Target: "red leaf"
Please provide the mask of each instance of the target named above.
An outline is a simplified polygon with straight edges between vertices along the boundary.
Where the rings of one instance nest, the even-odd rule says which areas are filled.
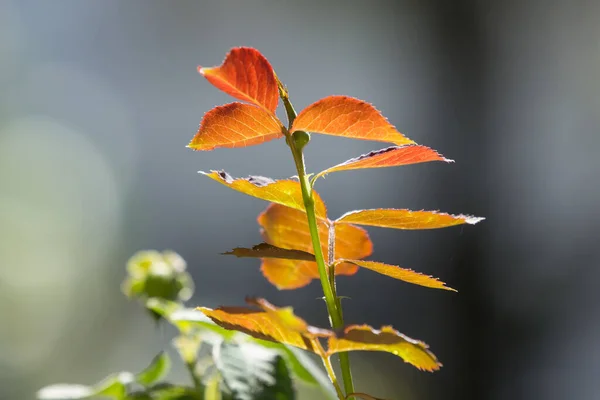
[[[216,107],[206,113],[195,136],[187,147],[196,150],[212,150],[219,147],[229,148],[242,147],[257,145],[282,136],[280,122],[274,117],[260,108],[251,105],[234,102],[226,105]]]
[[[257,105],[274,114],[277,107],[279,96],[277,82],[273,68],[265,57],[256,49],[244,47],[232,49],[227,55],[221,66],[209,68],[198,67],[198,71],[211,83],[221,90],[234,97]]]
[[[425,146],[419,145],[407,145],[402,147],[392,146],[384,149],[373,151],[355,158],[353,158],[335,166],[329,168],[317,174],[317,177],[323,176],[329,173],[337,171],[398,166],[435,161],[453,162],[453,160],[446,159],[434,150]]]

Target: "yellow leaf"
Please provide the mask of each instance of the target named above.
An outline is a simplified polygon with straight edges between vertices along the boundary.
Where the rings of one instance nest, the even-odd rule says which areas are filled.
[[[262,233],[265,241],[275,246],[290,249],[295,249],[314,254],[313,247],[308,226],[306,213],[276,204],[271,204],[258,218],[258,222],[262,229]],[[295,289],[307,285],[314,279],[320,278],[316,262],[264,258],[262,264],[261,269],[266,278],[279,289]],[[372,244],[365,230],[349,224],[341,224],[335,226],[335,251],[336,257],[357,259],[366,257],[372,253]],[[329,224],[328,220],[318,220],[319,235],[323,252],[327,260],[329,253],[328,244]],[[335,268],[336,275],[353,275],[358,269],[356,265],[346,263],[342,263]]]
[[[304,211],[304,205],[300,183],[294,180],[271,180],[273,179],[257,176],[251,176],[247,178],[234,178],[223,171],[213,171],[206,173],[201,171],[201,173],[218,182],[233,189],[243,193],[260,199],[279,204],[295,209]],[[326,218],[327,213],[325,204],[321,199],[318,193],[314,192],[316,215],[320,218]]]
[[[376,330],[368,325],[352,325],[345,328],[343,335],[340,337],[330,337],[328,340],[328,355],[334,354],[339,352],[354,351],[381,351],[391,353],[400,357],[406,362],[411,364],[421,370],[431,371],[438,370],[442,365],[432,353],[428,350],[428,346],[424,343],[420,341],[412,339],[398,332],[390,326],[383,326],[380,330]]]
[[[262,299],[255,299],[249,298],[246,302],[258,308],[236,307],[221,307],[217,309],[212,309],[201,307],[199,309],[221,327],[242,332],[259,339],[282,343],[315,352],[313,341],[318,337],[325,337],[332,336],[333,332],[308,325],[304,320],[294,315],[292,307],[279,308]]]
[[[442,282],[436,278],[422,274],[412,270],[403,268],[396,266],[378,262],[361,260],[354,260],[342,259],[335,262],[342,262],[351,263],[378,273],[384,275],[413,284],[431,288],[448,290],[451,291],[456,291],[456,290],[446,286],[444,282]]]
[[[485,219],[485,218],[464,215],[454,215],[433,211],[413,211],[405,209],[369,209],[367,210],[357,210],[346,213],[336,220],[337,223],[349,223],[381,227],[411,230],[431,229],[442,228],[463,224],[475,224]]]

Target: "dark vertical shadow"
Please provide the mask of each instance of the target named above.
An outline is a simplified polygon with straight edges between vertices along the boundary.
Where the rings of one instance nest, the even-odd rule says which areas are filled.
[[[440,179],[433,195],[445,197],[444,205],[453,210],[464,210],[477,215],[488,215],[489,208],[486,202],[486,187],[489,183],[485,170],[488,134],[486,130],[487,98],[486,88],[489,71],[489,55],[486,51],[485,19],[476,0],[457,0],[452,2],[442,1],[429,3],[435,35],[437,56],[441,78],[437,95],[437,127],[443,134],[436,138],[436,143],[458,161],[451,174],[451,179]],[[490,397],[494,378],[493,361],[502,355],[501,343],[493,343],[493,314],[482,273],[485,269],[485,238],[489,232],[488,221],[472,229],[466,228],[452,241],[435,245],[452,246],[453,258],[448,266],[456,276],[449,278],[459,290],[449,310],[442,318],[444,351],[451,355],[452,365],[448,365],[440,378],[444,381],[436,398],[443,396],[447,399],[485,399]]]

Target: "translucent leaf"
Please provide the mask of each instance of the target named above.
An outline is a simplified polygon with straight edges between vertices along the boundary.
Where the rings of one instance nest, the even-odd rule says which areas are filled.
[[[156,396],[154,397],[149,394],[145,392],[139,391],[135,392],[133,392],[128,394],[126,398],[123,400],[157,400]]]
[[[196,331],[211,332],[226,339],[231,337],[232,333],[215,324],[212,320],[196,309],[186,308],[180,304],[156,298],[147,300],[146,307],[164,318],[179,329],[180,332],[188,335]],[[210,336],[205,336],[205,339],[210,339]]]
[[[346,96],[329,96],[310,105],[299,113],[292,126],[292,131],[298,130],[357,139],[388,142],[398,145],[411,144],[415,143],[397,131],[380,112],[367,102]]]
[[[244,47],[232,49],[227,55],[221,66],[209,68],[198,67],[199,72],[211,83],[221,90],[238,99],[252,103],[264,108],[274,114],[277,107],[279,96],[277,82],[273,68],[265,57],[256,49]]]
[[[267,243],[261,243],[250,248],[235,248],[228,252],[222,254],[227,255],[233,255],[241,258],[245,257],[254,258],[275,258],[293,260],[314,261],[315,257],[314,255],[305,251],[281,248]]]
[[[442,366],[428,349],[427,345],[420,341],[412,339],[400,333],[389,326],[382,327],[381,330],[377,330],[367,325],[352,325],[345,328],[343,334],[339,337],[330,337],[328,341],[328,355],[340,352],[353,351],[379,351],[391,353],[400,357],[406,362],[411,364],[417,368],[422,370],[431,371],[437,370]]]
[[[333,399],[337,398],[334,388],[324,370],[317,365],[304,351],[292,346],[274,342],[251,338],[264,346],[272,348],[278,351],[286,360],[291,371],[295,377],[301,381],[310,385],[318,385],[324,391],[327,398]]]
[[[353,158],[335,166],[329,168],[317,174],[316,177],[320,177],[332,172],[348,170],[389,167],[399,166],[434,161],[454,162],[452,160],[446,159],[434,150],[425,146],[419,145],[408,145],[400,147],[392,146],[384,149],[373,151],[355,158]]]
[[[91,387],[83,385],[71,384],[57,384],[53,385],[47,386],[37,391],[37,399],[42,400],[65,400],[86,399],[91,397],[96,392]]]
[[[212,171],[209,173],[201,172],[201,173],[218,182],[233,189],[251,196],[274,203],[280,204],[298,210],[305,211],[300,182],[293,180],[271,180],[273,179],[257,176],[251,176],[247,178],[234,178],[223,171]],[[326,218],[327,211],[324,203],[316,192],[314,192],[315,202],[315,211],[317,216],[321,218]]]
[[[278,308],[263,299],[247,299],[248,303],[256,306],[259,308],[235,307],[219,307],[218,309],[200,308],[202,312],[223,328],[242,332],[259,339],[282,343],[300,348],[305,350],[314,351],[312,341],[316,337],[331,336],[332,332],[310,326],[303,320],[293,314],[292,307]]]
[[[366,210],[358,210],[349,212],[341,216],[336,222],[341,223],[349,223],[399,229],[414,230],[443,228],[463,224],[475,224],[485,219],[484,218],[465,215],[453,215],[436,211],[413,211],[405,209],[370,209]]]
[[[154,386],[151,390],[152,395],[151,396],[151,400],[204,400],[204,396],[200,394],[197,390],[187,387],[169,384],[160,384]]]
[[[144,386],[150,386],[156,383],[168,373],[171,367],[171,361],[168,354],[165,352],[161,352],[153,359],[149,366],[144,369],[144,370],[137,374],[135,378],[138,383]]]
[[[96,385],[94,386],[95,390],[95,395],[108,397],[118,399],[124,397],[127,391],[127,387],[135,381],[135,378],[133,374],[128,372],[120,372],[122,373],[115,374],[108,377]]]
[[[442,282],[436,278],[422,274],[412,270],[393,265],[378,262],[361,260],[351,260],[343,259],[336,262],[348,262],[384,275],[413,284],[431,288],[442,289],[452,291],[456,291],[456,290],[446,286],[444,282]]]
[[[258,222],[262,229],[262,233],[265,241],[278,247],[296,249],[310,253],[314,252],[305,213],[272,203],[258,218]],[[315,262],[277,259],[263,259],[261,269],[266,278],[279,289],[293,289],[305,286],[313,280],[319,278],[318,268]],[[335,226],[335,256],[341,258],[358,259],[366,257],[372,253],[372,244],[367,233],[364,229],[348,224],[340,224]],[[323,254],[328,260],[329,252],[328,245],[329,223],[325,220],[319,220],[318,225]],[[344,263],[336,267],[336,275],[353,275],[358,269],[355,265]]]
[[[255,106],[239,103],[232,103],[221,106],[215,107],[204,115],[198,131],[187,147],[196,150],[212,150],[219,147],[226,148],[233,148],[257,145],[282,136],[280,123],[274,116]]]
[[[213,349],[213,356],[216,366],[220,373],[224,383],[231,391],[235,400],[291,399],[296,399],[295,393],[289,371],[283,358],[273,351],[257,344],[250,342],[235,343],[231,342],[224,342]]]

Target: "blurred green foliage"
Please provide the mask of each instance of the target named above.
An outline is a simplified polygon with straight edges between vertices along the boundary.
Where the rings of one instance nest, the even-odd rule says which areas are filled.
[[[38,391],[37,396],[38,400],[68,400],[101,398],[119,400],[291,400],[296,398],[295,384],[300,382],[322,388],[323,398],[334,398],[335,394],[330,382],[322,370],[308,357],[300,351],[279,343],[263,341],[238,332],[227,330],[215,324],[201,312],[192,308],[186,308],[184,303],[191,298],[194,290],[194,283],[186,270],[186,264],[182,257],[172,251],[139,251],[127,263],[127,276],[121,286],[123,293],[131,299],[138,300],[156,321],[169,323],[177,329],[178,335],[172,339],[172,344],[189,372],[191,385],[172,384],[164,380],[170,371],[172,362],[167,352],[162,351],[152,359],[149,365],[138,373],[122,372],[112,374],[94,385],[62,384],[48,386]],[[203,346],[209,349],[207,358],[198,358]]]

